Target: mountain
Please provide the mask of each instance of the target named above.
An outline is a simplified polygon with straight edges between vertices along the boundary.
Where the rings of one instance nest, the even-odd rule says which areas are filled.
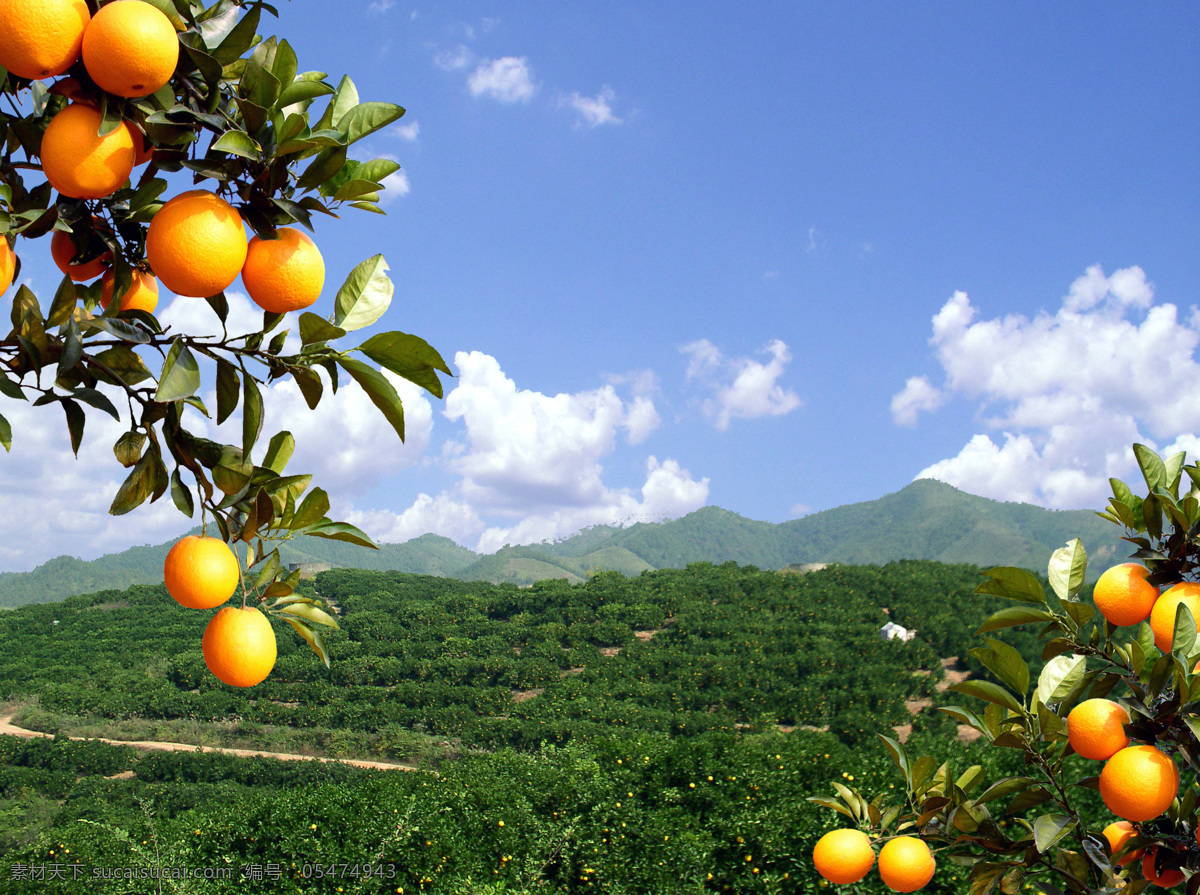
[[[337,541],[304,537],[280,546],[282,563],[319,563],[374,570],[394,570],[462,579],[527,584],[550,577],[580,582],[597,570],[614,570],[630,576],[653,568],[681,568],[694,561],[733,562],[771,570],[804,563],[876,564],[906,558],[988,566],[1009,565],[1044,572],[1051,553],[1075,536],[1081,538],[1090,555],[1093,576],[1131,553],[1116,527],[1088,511],[1055,511],[1020,503],[1000,502],[968,494],[936,480],[921,479],[886,497],[831,509],[779,524],[752,520],[711,505],[675,520],[624,527],[597,525],[558,541],[505,547],[491,555],[480,555],[444,537],[428,534],[401,544],[382,544],[377,551]],[[70,595],[161,581],[163,559],[172,543],[134,548],[88,562],[64,555],[51,560],[28,573],[0,573],[0,607],[61,600]]]

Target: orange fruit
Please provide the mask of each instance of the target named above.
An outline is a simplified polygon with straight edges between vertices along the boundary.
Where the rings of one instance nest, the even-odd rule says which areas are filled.
[[[202,651],[208,668],[219,679],[232,686],[249,687],[258,684],[268,676],[276,660],[277,650],[275,634],[267,617],[258,608],[225,606],[217,612],[207,626],[202,641]]]
[[[132,273],[131,285],[121,297],[120,311],[141,310],[152,314],[157,307],[159,290],[157,280],[152,273],[134,269]],[[104,273],[101,282],[101,304],[106,308],[112,299],[115,277],[111,269]]]
[[[856,829],[838,829],[827,833],[818,840],[813,852],[814,867],[822,877],[836,884],[847,884],[856,882],[864,877],[874,864],[875,855],[866,834]]]
[[[885,885],[897,892],[911,892],[919,890],[929,883],[933,876],[936,868],[936,863],[925,841],[915,837],[901,837],[888,841],[879,852],[879,873]]]
[[[65,196],[81,199],[98,199],[109,195],[125,183],[131,173],[135,156],[133,133],[127,123],[121,122],[115,130],[102,137],[97,135],[103,118],[97,109],[81,104],[70,104],[55,115],[44,133],[41,146],[41,159],[44,173],[51,186]]]
[[[1143,878],[1150,881],[1155,885],[1164,888],[1170,888],[1178,885],[1184,881],[1185,877],[1181,870],[1174,868],[1164,868],[1160,874],[1155,874],[1155,861],[1159,846],[1152,846],[1145,853],[1141,864]]]
[[[173,545],[164,562],[164,580],[167,590],[176,601],[185,607],[202,609],[213,608],[227,601],[233,594],[240,580],[239,563],[231,548],[222,539],[192,535],[188,535]]]
[[[4,293],[11,284],[15,273],[17,258],[5,236],[0,236],[0,294]]]
[[[1200,582],[1181,582],[1166,590],[1156,603],[1150,617],[1150,624],[1154,633],[1156,646],[1164,653],[1169,652],[1173,646],[1175,620],[1177,608],[1181,603],[1187,605],[1197,624],[1197,631],[1200,632]]]
[[[135,155],[135,161],[134,166],[138,167],[150,161],[153,156],[154,150],[153,146],[149,139],[139,131],[134,131]]]
[[[307,308],[319,298],[323,287],[325,268],[321,254],[308,234],[296,228],[277,229],[278,239],[269,240],[256,236],[250,241],[245,262],[241,272],[242,280],[251,299],[260,307],[269,312],[282,313]]]
[[[1115,856],[1137,833],[1128,821],[1117,821],[1108,825],[1102,832],[1110,847],[1110,854]],[[1138,849],[1116,860],[1117,866],[1124,866],[1139,858],[1143,853],[1144,849]]]
[[[1116,816],[1135,822],[1150,820],[1165,812],[1177,796],[1180,780],[1179,770],[1171,758],[1151,745],[1134,745],[1122,749],[1109,759],[1100,774],[1099,787],[1104,803]]]
[[[55,230],[51,239],[50,249],[52,258],[59,269],[73,281],[80,282],[94,279],[106,270],[112,257],[112,252],[106,250],[103,254],[88,261],[77,263],[72,260],[78,255],[70,233],[60,230]]]
[[[213,193],[203,190],[192,190],[180,194],[166,202],[151,220],[147,233],[146,257],[158,278],[175,294],[194,297],[207,297],[221,292],[237,278],[247,255],[247,241],[241,217],[233,207]]]
[[[82,49],[83,62],[93,81],[106,92],[125,97],[141,97],[155,92],[168,83],[175,70],[179,54],[179,40],[174,27],[166,15],[153,6],[140,0],[117,0],[101,7],[83,34]]]
[[[82,0],[0,0],[0,65],[19,77],[35,80],[62,74],[79,58],[85,30],[91,18],[87,4]]]
[[[1093,601],[1097,610],[1109,621],[1118,627],[1138,624],[1148,618],[1159,595],[1159,589],[1145,581],[1149,571],[1146,567],[1136,563],[1123,563],[1107,569],[1096,582],[1093,593]]]
[[[1073,708],[1067,718],[1068,739],[1075,752],[1086,759],[1107,760],[1120,750],[1128,746],[1130,741],[1122,725],[1130,723],[1131,719],[1126,709],[1117,703],[1107,699],[1096,698],[1084,701]]]

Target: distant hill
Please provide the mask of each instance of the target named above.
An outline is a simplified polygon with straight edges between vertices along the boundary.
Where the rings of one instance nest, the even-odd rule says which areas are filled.
[[[1073,537],[1081,538],[1091,557],[1093,575],[1130,555],[1130,546],[1119,539],[1119,529],[1088,511],[1053,511],[1026,504],[1000,502],[972,495],[936,480],[921,479],[881,499],[838,507],[779,524],[751,520],[712,505],[672,521],[628,526],[593,526],[561,541],[503,548],[492,555],[480,555],[444,537],[428,534],[401,544],[383,544],[378,551],[325,539],[302,538],[281,547],[283,563],[316,562],[351,568],[400,571],[464,579],[527,584],[551,577],[577,582],[598,570],[614,570],[630,576],[654,568],[681,568],[694,561],[733,562],[771,570],[804,563],[882,564],[895,559],[925,559],[982,566],[1013,565],[1044,572],[1050,554]],[[0,607],[61,600],[71,595],[162,580],[162,562],[171,543],[135,548],[88,562],[61,555],[28,573],[0,573]]]

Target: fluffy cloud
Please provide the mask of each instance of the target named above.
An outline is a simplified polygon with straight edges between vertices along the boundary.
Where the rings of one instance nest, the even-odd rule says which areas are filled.
[[[493,60],[484,60],[478,64],[468,79],[468,88],[473,96],[484,96],[506,104],[529,101],[537,89],[527,57],[515,57],[509,56]]]
[[[607,84],[595,97],[588,97],[575,92],[564,98],[561,103],[578,113],[578,126],[592,128],[606,124],[622,124],[622,119],[613,113],[612,104],[617,95]]]
[[[705,505],[709,489],[708,478],[697,481],[673,459],[646,458],[644,482],[638,491],[606,485],[601,460],[613,452],[622,433],[630,444],[641,442],[660,422],[650,395],[642,393],[623,400],[614,384],[579,393],[550,395],[518,387],[503,371],[495,358],[480,352],[460,352],[454,357],[460,379],[446,399],[444,416],[462,427],[463,437],[444,445],[442,466],[458,478],[452,488],[434,497],[424,494],[400,514],[389,511],[365,513],[349,519],[383,540],[406,539],[430,530],[489,553],[508,543],[526,543],[569,534],[587,525],[680,515]],[[647,377],[638,377],[641,389],[646,387]]]
[[[1126,477],[1135,469],[1130,445],[1137,440],[1153,445],[1193,444],[1200,429],[1200,409],[1193,397],[1200,385],[1200,366],[1193,355],[1200,340],[1200,326],[1194,316],[1182,321],[1175,304],[1155,302],[1153,288],[1139,267],[1120,269],[1109,277],[1096,265],[1073,283],[1056,313],[980,320],[966,293],[956,292],[934,317],[931,342],[946,379],[940,389],[923,377],[912,378],[892,400],[893,416],[901,424],[913,424],[919,412],[935,410],[943,400],[956,395],[978,403],[981,420],[991,433],[977,433],[956,456],[939,461],[920,473],[989,497],[1023,500],[1058,508],[1102,505],[1110,476]]]
[[[703,400],[701,406],[703,413],[718,430],[726,430],[733,419],[748,419],[784,415],[801,406],[802,402],[798,394],[779,385],[777,381],[783,374],[792,358],[786,344],[779,340],[773,340],[762,351],[771,357],[765,364],[750,358],[726,358],[718,348],[705,338],[684,346],[680,350],[689,357],[686,377],[712,392],[712,396]]]

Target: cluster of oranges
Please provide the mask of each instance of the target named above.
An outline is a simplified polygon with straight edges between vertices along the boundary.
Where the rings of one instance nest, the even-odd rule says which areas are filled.
[[[1152,744],[1133,744],[1124,728],[1132,721],[1126,708],[1109,699],[1093,698],[1076,705],[1067,716],[1068,740],[1073,750],[1084,758],[1106,762],[1099,778],[1099,789],[1107,808],[1123,820],[1112,823],[1102,832],[1116,855],[1137,832],[1133,824],[1149,821],[1163,814],[1175,800],[1180,786],[1180,771],[1171,757]],[[1180,582],[1162,592],[1147,581],[1148,569],[1138,563],[1124,563],[1107,569],[1096,583],[1092,599],[1098,611],[1114,626],[1136,625],[1148,620],[1158,648],[1166,653],[1173,648],[1177,608],[1185,604],[1196,619],[1200,620],[1200,582]],[[1171,887],[1183,881],[1183,874],[1176,868],[1162,869],[1157,847],[1129,852],[1116,860],[1121,867],[1141,857],[1143,877],[1161,887]]]
[[[150,221],[144,264],[135,268],[131,285],[121,298],[120,309],[152,312],[157,305],[158,279],[177,295],[205,297],[224,291],[241,275],[248,295],[263,309],[276,314],[302,309],[317,301],[324,284],[324,261],[309,236],[292,228],[278,230],[278,238],[247,240],[241,215],[221,197],[206,190],[191,190],[168,200]],[[98,88],[117,97],[138,98],[157,92],[169,83],[179,58],[179,40],[174,25],[158,8],[141,0],[114,0],[91,17],[84,0],[1,0],[0,5],[0,64],[21,78],[39,79],[61,75],[82,58],[84,69]],[[42,170],[49,184],[63,196],[88,200],[105,199],[126,184],[134,168],[152,159],[153,145],[134,122],[123,120],[105,134],[102,113],[76,84],[65,93],[78,97],[54,115],[44,131],[40,151]],[[52,258],[68,277],[81,282],[102,276],[102,300],[107,307],[114,290],[112,257],[103,240],[106,225],[96,218],[90,232],[73,238],[66,230],[56,230],[51,245]],[[16,258],[7,240],[0,240],[0,292],[10,285]]]
[[[213,617],[207,626],[202,641],[202,651],[208,668],[218,679],[233,686],[251,687],[265,680],[274,666],[277,654],[276,638],[270,622],[260,610],[254,607],[223,606]],[[236,591],[240,578],[238,559],[226,542],[217,538],[188,535],[173,545],[164,562],[164,582],[170,595],[185,608],[211,609],[225,604]]]
[[[857,882],[866,876],[876,862],[876,855],[868,836],[858,829],[842,828],[827,833],[818,840],[813,852],[813,864],[823,878],[835,884],[848,884]],[[907,893],[921,890],[932,880],[936,867],[936,862],[927,844],[920,837],[902,836],[887,840],[879,851],[878,858],[880,876],[885,885],[894,891]]]

